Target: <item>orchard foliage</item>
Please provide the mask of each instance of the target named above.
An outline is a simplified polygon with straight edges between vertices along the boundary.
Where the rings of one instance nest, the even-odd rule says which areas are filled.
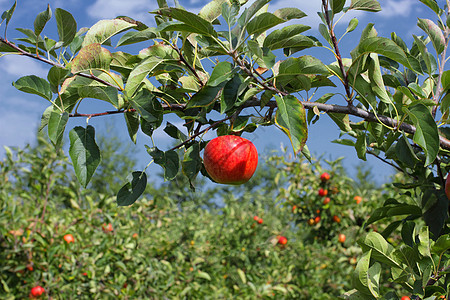
[[[306,145],[309,124],[327,113],[343,134],[334,142],[354,147],[359,158],[365,160],[367,155],[372,155],[394,167],[403,174],[402,180],[394,184],[400,192],[385,200],[370,217],[368,224],[395,217],[383,233],[371,233],[359,242],[364,252],[357,266],[354,280],[356,289],[346,294],[349,299],[381,298],[380,274],[385,267],[393,281],[402,284],[418,299],[448,293],[448,203],[444,190],[445,175],[450,170],[449,109],[450,71],[446,70],[450,26],[449,5],[442,6],[434,0],[420,0],[426,9],[435,14],[434,20],[418,18],[417,24],[422,35],[414,35],[410,46],[394,32],[388,37],[378,36],[375,24],[368,24],[362,31],[355,48],[346,54],[340,52],[340,43],[346,43],[358,25],[358,19],[351,19],[344,32],[338,33],[336,24],[342,20],[341,16],[353,10],[376,12],[382,9],[378,0],[322,0],[322,9],[319,13],[319,36],[305,35],[310,27],[300,23],[305,14],[300,8],[283,8],[269,13],[269,0],[257,0],[244,7],[245,1],[214,0],[203,7],[198,14],[187,11],[177,2],[175,7],[169,7],[165,0],[158,0],[159,9],[151,12],[155,19],[155,28],[126,16],[100,21],[89,28],[78,28],[75,18],[66,10],[48,8],[36,16],[33,29],[18,28],[22,36],[13,41],[7,38],[8,27],[17,3],[1,15],[5,33],[0,39],[0,53],[28,56],[51,66],[46,79],[32,75],[20,78],[12,84],[19,90],[40,96],[52,104],[42,114],[42,128],[47,127],[48,137],[58,150],[61,146],[69,118],[80,117],[90,118],[122,113],[131,139],[134,143],[139,129],[150,137],[155,129],[164,126],[164,132],[178,143],[170,149],[161,150],[155,143],[146,147],[152,161],[162,166],[165,180],[173,180],[182,172],[192,186],[199,172],[206,176],[200,154],[205,146],[204,133],[215,130],[218,135],[251,133],[259,126],[276,126],[289,137],[295,154],[310,157]],[[101,149],[97,145],[94,126],[87,124],[69,129],[70,148],[69,153],[79,183],[86,188],[101,161]],[[122,206],[132,205],[146,189],[146,169],[132,172],[118,193],[116,202]],[[80,103],[86,97],[111,103],[111,110],[99,113],[77,111]],[[329,49],[334,62],[326,64],[316,57],[301,52],[314,47]],[[53,16],[56,20],[58,37],[53,39],[43,35],[46,24]],[[404,244],[394,247],[385,240],[396,231],[400,231]],[[163,121],[168,113],[174,114],[184,122],[182,129]],[[143,47],[137,54],[124,52],[131,45]],[[275,28],[289,20],[295,24]]]
[[[351,287],[351,277],[361,250],[353,245],[356,239],[366,232],[359,220],[368,220],[368,213],[377,206],[377,199],[385,197],[381,189],[370,186],[370,177],[361,174],[356,182],[348,177],[338,161],[327,164],[313,159],[313,163],[270,156],[255,175],[255,180],[241,186],[199,188],[192,192],[183,176],[157,186],[149,183],[139,204],[128,207],[117,207],[113,191],[103,190],[103,185],[93,185],[87,190],[74,180],[76,175],[62,151],[54,152],[53,145],[40,135],[37,145],[23,149],[10,149],[6,158],[0,162],[0,250],[0,292],[3,299],[26,298],[34,286],[42,286],[45,290],[45,297],[56,299],[95,299],[118,298],[181,299],[185,298],[244,299],[335,299]],[[114,177],[109,176],[119,162],[127,161],[126,166],[131,168],[133,164],[115,139],[99,137],[99,143],[104,150],[106,164],[96,177],[106,185],[114,184]],[[325,206],[315,194],[305,198],[312,189],[316,192],[322,184],[319,176],[324,169],[332,175],[328,184],[340,188],[332,196],[332,201]],[[300,211],[303,205],[314,205],[322,210],[322,221],[313,227],[309,226]],[[400,294],[407,293],[399,284],[381,287],[386,291],[394,289]],[[339,214],[342,221],[338,224],[326,218],[327,212]],[[351,201],[356,194],[364,197],[363,205]],[[338,233],[344,233],[347,238],[344,244],[338,243]],[[279,235],[287,238],[286,245],[277,244]],[[66,243],[65,235],[73,235],[74,242]],[[376,228],[382,231],[388,224],[382,223]],[[331,239],[324,239],[323,235],[328,229]],[[255,219],[255,215],[264,221],[260,224]],[[398,235],[390,241],[400,242]],[[300,208],[291,210],[294,203]],[[280,193],[276,186],[284,188]],[[389,193],[397,192],[388,188]]]

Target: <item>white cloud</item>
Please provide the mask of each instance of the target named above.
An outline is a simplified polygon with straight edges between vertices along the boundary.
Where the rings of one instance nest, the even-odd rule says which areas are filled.
[[[153,16],[149,12],[154,10],[158,8],[156,1],[138,0],[129,1],[117,0],[96,0],[92,5],[87,8],[87,12],[90,17],[97,20],[100,19],[109,19],[114,18],[118,16],[123,15],[133,18],[144,23],[148,23],[153,20]]]
[[[418,5],[418,1],[414,0],[382,0],[384,1],[380,1],[380,6],[381,4],[382,11],[377,14],[381,16],[387,18],[392,17],[406,17],[410,15],[413,10],[413,8],[417,3]]]
[[[32,59],[24,56],[14,55],[8,55],[1,58],[0,69],[6,72],[6,73],[15,77],[19,77],[27,75],[34,75],[46,78],[48,72],[48,68],[45,68],[42,63]]]

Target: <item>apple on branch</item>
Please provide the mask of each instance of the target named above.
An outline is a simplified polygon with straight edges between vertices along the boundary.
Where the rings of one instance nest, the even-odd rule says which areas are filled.
[[[253,175],[256,169],[258,161],[258,156],[256,148],[253,143],[246,139],[238,136],[230,135],[225,135],[212,139],[205,148],[204,153],[203,162],[206,170],[212,179],[218,183],[225,184],[233,184],[238,185],[247,182]]]

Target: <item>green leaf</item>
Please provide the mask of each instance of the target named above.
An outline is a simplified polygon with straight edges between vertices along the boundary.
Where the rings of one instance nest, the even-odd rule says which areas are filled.
[[[230,5],[225,1],[220,0],[216,0],[209,3],[218,2],[223,2],[222,9],[222,15],[226,22],[230,27],[234,26],[236,23],[237,19],[236,19],[239,13],[239,7],[235,2]]]
[[[236,75],[229,81],[225,84],[222,94],[221,99],[221,107],[220,111],[222,114],[228,111],[232,108],[233,108],[235,104],[238,99],[238,95],[239,89],[242,83],[240,76]]]
[[[333,113],[327,113],[330,118],[334,121],[343,132],[348,132],[352,130],[352,129],[350,126],[349,114]],[[335,94],[330,94],[330,97],[334,95]]]
[[[287,134],[291,142],[295,155],[296,155],[301,151],[304,146],[306,142],[308,133],[306,119],[306,114],[305,109],[298,99],[291,95],[286,96],[282,97],[275,95],[278,109],[277,108],[275,119],[276,124],[281,127],[282,131]]]
[[[69,152],[75,171],[76,176],[78,180],[83,187],[86,187],[99,164],[100,164],[101,158],[100,151],[95,141],[95,129],[90,124],[86,128],[79,126],[74,127],[69,133],[70,145]]]
[[[376,260],[380,262],[396,268],[401,268],[401,266],[391,255],[394,249],[391,245],[387,243],[387,242],[382,235],[376,232],[371,232],[364,238],[358,240],[358,243],[361,247],[364,253],[365,252],[371,251],[371,257]]]
[[[125,119],[129,135],[132,141],[136,144],[137,133],[138,131],[140,122],[139,121],[139,116],[136,112],[132,111],[126,111],[124,114]]]
[[[191,181],[194,180],[197,175],[200,171],[202,166],[202,160],[200,156],[200,144],[198,143],[194,143],[193,145],[188,148],[184,154],[184,157],[182,163],[182,171],[185,176]]]
[[[388,94],[385,87],[378,58],[378,55],[372,53],[369,55],[370,59],[368,61],[368,73],[372,90],[377,97],[383,102],[387,104],[393,104],[393,103]]]
[[[226,0],[213,0],[207,4],[203,7],[202,8],[198,14],[200,17],[210,22],[212,22],[218,18],[222,13],[222,8],[224,4],[228,7],[229,7],[228,1]],[[233,2],[234,5],[230,6],[238,9],[237,5],[236,6]]]
[[[9,10],[3,12],[1,16],[2,21],[0,22],[0,26],[2,22],[3,23],[4,20],[6,20],[5,33],[16,7],[17,3],[17,1],[16,0]]]
[[[73,40],[76,34],[77,30],[77,24],[73,16],[69,12],[64,10],[60,8],[55,8],[55,16],[57,24],[57,28],[59,37],[59,41],[63,42],[63,46],[69,45]]]
[[[65,69],[55,66],[53,66],[49,71],[47,75],[47,79],[54,90],[54,92],[57,92],[57,88],[61,85],[66,77],[70,72],[69,70]]]
[[[352,280],[352,286],[354,286],[359,292],[364,294],[365,295],[370,295],[369,282],[369,278],[368,273],[370,264],[371,254],[371,249],[367,250],[369,251],[364,252],[359,260],[353,273]]]
[[[218,35],[214,29],[212,24],[206,20],[196,14],[192,13],[180,8],[176,8],[170,7],[172,8],[163,8],[158,10],[153,13],[173,18],[181,22],[186,25],[191,33],[196,33],[212,37],[217,37]]]
[[[145,121],[151,124],[156,127],[159,127],[162,122],[163,116],[163,109],[160,102],[158,100],[150,91],[146,89],[141,89],[130,101],[131,104]]]
[[[183,142],[184,141],[187,139],[187,136],[183,133],[175,126],[169,122],[167,122],[165,129],[164,127],[164,132],[165,132],[171,137],[175,139],[177,139]]]
[[[318,59],[314,57],[309,55],[305,55],[297,58],[289,58],[285,60],[280,63],[278,72],[277,77],[290,76],[294,76],[304,74],[328,74],[328,70],[324,64]]]
[[[413,169],[415,165],[419,160],[414,151],[407,138],[404,133],[403,133],[401,138],[398,141],[395,147],[395,152],[396,154],[398,159],[407,166],[412,169]]]
[[[349,22],[348,26],[347,27],[346,32],[351,32],[356,29],[356,26],[357,28],[359,22],[357,18],[352,18]]]
[[[333,14],[335,15],[342,11],[342,10],[344,6],[346,1],[344,0],[331,0],[330,3],[331,9]]]
[[[282,20],[286,21],[294,19],[299,19],[307,16],[304,12],[297,8],[293,7],[287,7],[285,8],[277,9],[273,14],[277,17],[282,19]]]
[[[34,22],[34,32],[36,36],[39,36],[43,30],[47,22],[51,19],[52,15],[52,12],[50,8],[50,6],[48,3],[47,9],[44,11],[38,14]]]
[[[155,70],[158,66],[165,61],[161,59],[156,57],[150,56],[144,60],[135,67],[133,69],[129,75],[125,89],[125,93],[131,98],[149,74]]]
[[[157,36],[155,28],[147,28],[147,29],[140,31],[134,31],[128,32],[121,37],[118,42],[116,46],[117,47],[121,46],[134,44],[140,42],[149,40],[154,38]]]
[[[417,24],[421,29],[425,31],[430,38],[434,47],[438,54],[442,53],[445,47],[446,42],[442,31],[432,20],[426,19],[420,19],[419,17]]]
[[[427,67],[427,72],[428,74],[432,74],[436,69],[436,61],[434,57],[429,53],[427,47],[426,49],[426,45],[422,39],[414,35],[413,36],[416,44],[418,48]]]
[[[413,141],[421,147],[425,153],[426,157],[425,166],[427,166],[434,162],[439,150],[439,136],[437,126],[434,120],[428,107],[420,103],[415,103],[407,108],[405,107],[403,108],[410,118],[412,122],[416,128],[416,131],[413,137]]]
[[[128,182],[123,186],[122,186],[117,195],[117,202],[118,206],[129,206],[133,204],[144,192],[146,188],[147,182],[147,176],[145,172],[138,171],[134,171],[128,178]]]
[[[235,74],[237,70],[236,68],[233,68],[233,66],[230,62],[222,61],[217,64],[214,68],[208,81],[207,85],[213,87],[217,86],[222,83],[231,79]]]
[[[164,180],[173,180],[178,173],[179,167],[179,158],[177,153],[173,150],[171,150],[164,152],[155,147],[151,148],[147,147],[147,151],[153,158],[155,163],[160,165],[164,170]]]
[[[355,144],[355,148],[357,153],[358,158],[362,160],[366,161],[366,157],[367,145],[366,137],[364,132],[363,132],[359,134],[358,133],[357,139]]]
[[[192,96],[187,105],[187,108],[201,107],[205,107],[210,105],[212,104],[218,99],[219,93],[222,89],[225,86],[226,82],[222,82],[220,85],[216,86],[208,86],[210,85],[205,86]]]
[[[418,238],[419,242],[417,246],[419,247],[417,248],[419,252],[422,256],[431,257],[431,253],[430,238],[429,240],[430,235],[429,230],[427,226],[424,226],[419,233]]]
[[[311,47],[314,45],[314,41],[307,37],[299,34],[305,31],[310,29],[310,27],[305,25],[297,24],[287,26],[277,30],[272,31],[264,40],[263,47],[266,47],[272,50],[283,48],[306,47],[308,46]]]
[[[23,92],[38,95],[50,101],[51,101],[53,95],[50,86],[49,82],[44,79],[34,75],[25,76],[20,78],[15,82],[13,84],[14,87]]]
[[[126,21],[122,19],[113,19],[111,20],[100,20],[89,29],[83,41],[82,47],[92,44],[102,44],[109,40],[112,37],[120,33],[129,29],[137,26],[137,25]]]
[[[434,254],[438,254],[436,255],[440,256],[445,252],[450,249],[450,236],[449,234],[445,234],[445,235],[440,236],[437,240],[432,246],[431,251]]]
[[[378,208],[373,212],[368,220],[367,219],[366,226],[384,218],[388,218],[389,217],[406,215],[419,216],[422,214],[421,208],[415,205],[411,205],[403,203],[395,203],[391,204],[388,204]]]
[[[97,43],[88,45],[82,48],[72,62],[71,71],[74,74],[82,72],[88,72],[92,70],[109,70],[111,61],[112,61],[112,56],[110,52]]]
[[[90,98],[102,100],[110,103],[116,107],[117,109],[119,105],[118,92],[118,91],[115,87],[107,86],[82,86],[78,88],[78,93],[81,98]]]
[[[69,119],[69,116],[67,112],[60,113],[62,112],[52,110],[49,117],[48,122],[48,134],[49,138],[55,146],[56,148],[60,148],[63,138],[63,134],[65,130],[66,125]]]
[[[381,11],[381,7],[378,1],[376,0],[351,0],[351,4],[349,8],[349,10],[353,9],[355,10],[359,10],[375,12]]]
[[[434,0],[418,0],[423,3],[433,10],[437,15],[441,15],[440,9],[436,1]]]
[[[245,9],[244,14],[243,12],[239,18],[238,23],[241,26],[245,26],[255,14],[256,14],[271,0],[255,0],[250,7]]]
[[[246,28],[247,30],[248,35],[254,35],[254,38],[260,34],[273,27],[280,24],[285,22],[286,21],[282,19],[273,14],[268,12],[265,12],[255,17],[248,23]]]
[[[361,54],[373,53],[377,53],[385,56],[403,65],[416,72],[421,73],[421,71],[415,65],[411,63],[412,58],[408,57],[402,48],[393,41],[387,38],[381,37],[369,37],[362,40],[359,45],[358,49]]]

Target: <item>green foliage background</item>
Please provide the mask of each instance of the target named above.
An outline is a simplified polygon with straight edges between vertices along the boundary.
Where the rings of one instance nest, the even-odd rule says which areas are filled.
[[[117,207],[114,196],[119,186],[112,175],[133,166],[134,162],[117,141],[100,138],[103,151],[103,160],[88,189],[83,189],[77,181],[66,156],[61,152],[56,153],[45,137],[39,135],[36,146],[19,149],[8,149],[7,158],[1,162],[0,221],[0,260],[2,264],[0,275],[0,293],[3,299],[24,299],[34,285],[42,285],[51,299],[165,299],[253,299],[257,298],[288,299],[334,299],[351,288],[351,277],[361,250],[355,246],[355,240],[373,229],[382,231],[384,224],[364,229],[362,225],[379,200],[394,192],[388,189],[384,192],[370,182],[370,173],[360,170],[357,181],[348,178],[340,162],[299,161],[268,154],[249,184],[243,186],[218,188],[214,186],[197,183],[197,191],[191,191],[185,178],[180,176],[159,186],[148,185],[143,198],[134,205],[127,207]],[[323,198],[317,195],[318,188],[329,189],[330,204],[322,205]],[[66,244],[62,237],[68,233],[73,234],[76,243]],[[313,226],[307,224],[308,218],[321,215],[321,221]],[[277,236],[287,236],[288,242],[285,246],[277,245]],[[347,241],[341,245],[337,240],[337,233],[346,233]],[[318,178],[325,171],[331,175],[330,181],[324,183]],[[113,232],[105,232],[101,225],[112,223]],[[357,205],[353,199],[355,195],[363,196],[363,202]],[[255,222],[254,215],[263,218],[262,225]],[[332,215],[340,215],[341,223],[332,220]],[[385,290],[400,287],[388,285]]]

